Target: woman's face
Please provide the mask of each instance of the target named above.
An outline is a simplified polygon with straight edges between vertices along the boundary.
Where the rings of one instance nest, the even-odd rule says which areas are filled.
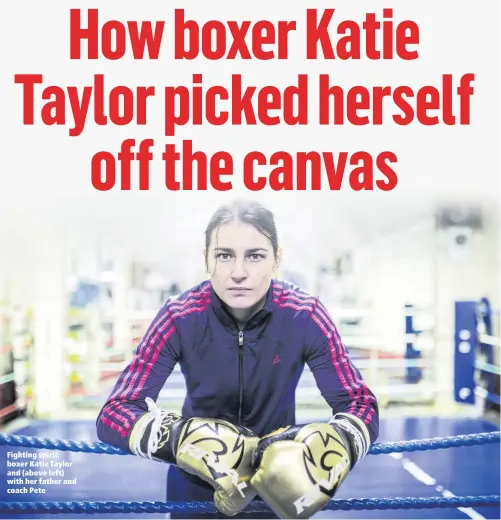
[[[248,309],[260,301],[265,295],[270,285],[276,263],[271,242],[253,226],[239,222],[231,222],[218,228],[213,231],[207,254],[207,264],[213,288],[216,293],[231,309]]]

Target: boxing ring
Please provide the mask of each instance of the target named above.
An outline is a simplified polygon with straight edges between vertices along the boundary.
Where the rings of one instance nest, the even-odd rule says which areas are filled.
[[[134,502],[130,501],[104,501],[100,502],[0,502],[0,514],[36,513],[40,514],[85,513],[95,514],[100,513],[164,513],[184,511],[193,512],[216,512],[214,505],[206,502],[189,502],[183,503],[151,501]],[[482,496],[407,497],[336,499],[332,500],[325,509],[330,510],[411,509],[426,509],[475,506],[492,507],[499,506],[500,495],[484,495]],[[443,449],[499,443],[500,431],[487,433],[442,438],[383,443],[375,443],[369,451],[369,455],[378,455]],[[0,435],[0,445],[53,450],[111,455],[131,455],[126,452],[103,443],[76,442],[69,440],[55,440],[13,435]],[[247,512],[271,512],[265,504],[257,501],[244,510]]]
[[[475,416],[451,417],[382,417],[378,441],[350,475],[327,508],[313,518],[447,518],[500,518],[499,425],[480,416],[490,404],[499,407],[499,329],[496,325],[496,311],[492,310],[487,299],[476,302],[456,302],[454,332],[454,401],[463,409],[475,412]],[[84,517],[115,518],[117,514],[133,518],[164,518],[171,512],[181,511],[191,513],[215,512],[214,504],[206,502],[165,502],[168,465],[131,456],[113,447],[97,442],[94,421],[49,421],[39,420],[17,431],[14,435],[0,434],[0,451],[7,462],[9,452],[37,455],[65,463],[62,476],[68,484],[27,486],[28,492],[14,495],[8,491],[18,487],[6,464],[0,466],[0,518],[80,518]],[[398,357],[382,357],[379,350],[368,352],[368,356],[354,359],[369,374],[375,358],[379,367],[388,366],[388,370],[399,370],[400,378],[413,388],[426,378],[426,352],[418,349],[409,329],[417,330],[414,320],[406,318],[406,332],[405,355]],[[245,511],[269,511],[265,503],[253,502]],[[301,397],[306,404],[314,398],[313,391]],[[315,418],[308,414],[308,420],[326,420],[320,415]],[[303,389],[308,389],[306,372]],[[298,412],[298,423],[304,417]]]
[[[117,514],[156,514],[182,511],[195,513],[216,511],[213,504],[205,502],[193,502],[179,503],[154,500],[130,501],[107,500],[101,501],[54,501],[6,501],[0,503],[0,515],[17,515],[16,516],[33,514],[46,515],[75,514]],[[494,516],[487,516],[491,518],[498,518],[500,497],[496,494],[469,495],[457,496],[438,485],[434,490],[441,490],[440,496],[395,496],[387,492],[387,496],[381,497],[358,498],[338,497],[332,500],[324,511],[314,516],[325,514],[329,510],[340,510],[344,512],[366,510],[382,510],[387,518],[389,510],[419,511],[420,519],[424,510],[430,510],[454,508],[491,508]],[[360,463],[370,467],[374,455],[393,455],[393,460],[399,461],[402,453],[447,451],[464,448],[473,449],[480,447],[495,446],[499,449],[500,431],[493,431],[477,434],[470,434],[428,439],[416,439],[411,441],[379,442],[374,444],[366,458],[369,464],[365,464],[365,460]],[[94,442],[63,440],[17,435],[4,435],[0,436],[0,446],[22,448],[26,450],[55,450],[70,454],[100,455],[106,457],[113,455],[128,455],[126,452],[102,443]],[[123,457],[139,462],[145,474],[151,475],[150,483],[155,481],[157,470],[165,464],[143,460],[139,461],[135,456]],[[265,503],[254,502],[244,511],[249,512],[264,512],[270,511]],[[352,487],[348,485],[343,489],[343,493],[347,492]],[[117,465],[112,462],[111,467],[118,471]],[[141,492],[145,490],[136,479],[136,485],[142,487]],[[478,512],[474,518],[482,518]],[[109,468],[106,474],[112,474]],[[130,487],[126,492],[131,493]]]
[[[501,340],[499,336],[499,311],[494,311],[491,307],[488,299],[484,298],[480,302],[470,301],[456,302],[455,309],[456,318],[455,323],[455,397],[456,401],[470,405],[480,404],[480,408],[484,406],[486,402],[496,405],[499,410],[500,400],[499,392],[500,362],[500,354]],[[498,330],[498,336],[493,335],[494,329]]]

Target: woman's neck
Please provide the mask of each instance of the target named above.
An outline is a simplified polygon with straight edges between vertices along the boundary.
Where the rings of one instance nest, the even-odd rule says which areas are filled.
[[[228,310],[232,315],[235,319],[240,330],[242,330],[245,326],[248,321],[263,308],[266,300],[266,296],[252,307],[245,309],[236,309],[228,308]]]

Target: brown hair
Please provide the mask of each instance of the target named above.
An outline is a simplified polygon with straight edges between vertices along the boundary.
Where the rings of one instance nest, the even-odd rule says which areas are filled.
[[[273,213],[258,202],[248,200],[238,199],[229,204],[221,205],[212,216],[207,226],[205,233],[206,257],[206,267],[208,260],[208,251],[212,233],[216,229],[225,224],[235,221],[239,221],[251,225],[271,241],[275,258],[277,257],[278,249],[278,236],[274,217]]]

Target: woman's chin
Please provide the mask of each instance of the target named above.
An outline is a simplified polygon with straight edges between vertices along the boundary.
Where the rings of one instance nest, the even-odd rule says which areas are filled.
[[[226,303],[231,307],[235,309],[248,309],[256,304],[256,300],[248,295],[230,295],[227,299]]]

